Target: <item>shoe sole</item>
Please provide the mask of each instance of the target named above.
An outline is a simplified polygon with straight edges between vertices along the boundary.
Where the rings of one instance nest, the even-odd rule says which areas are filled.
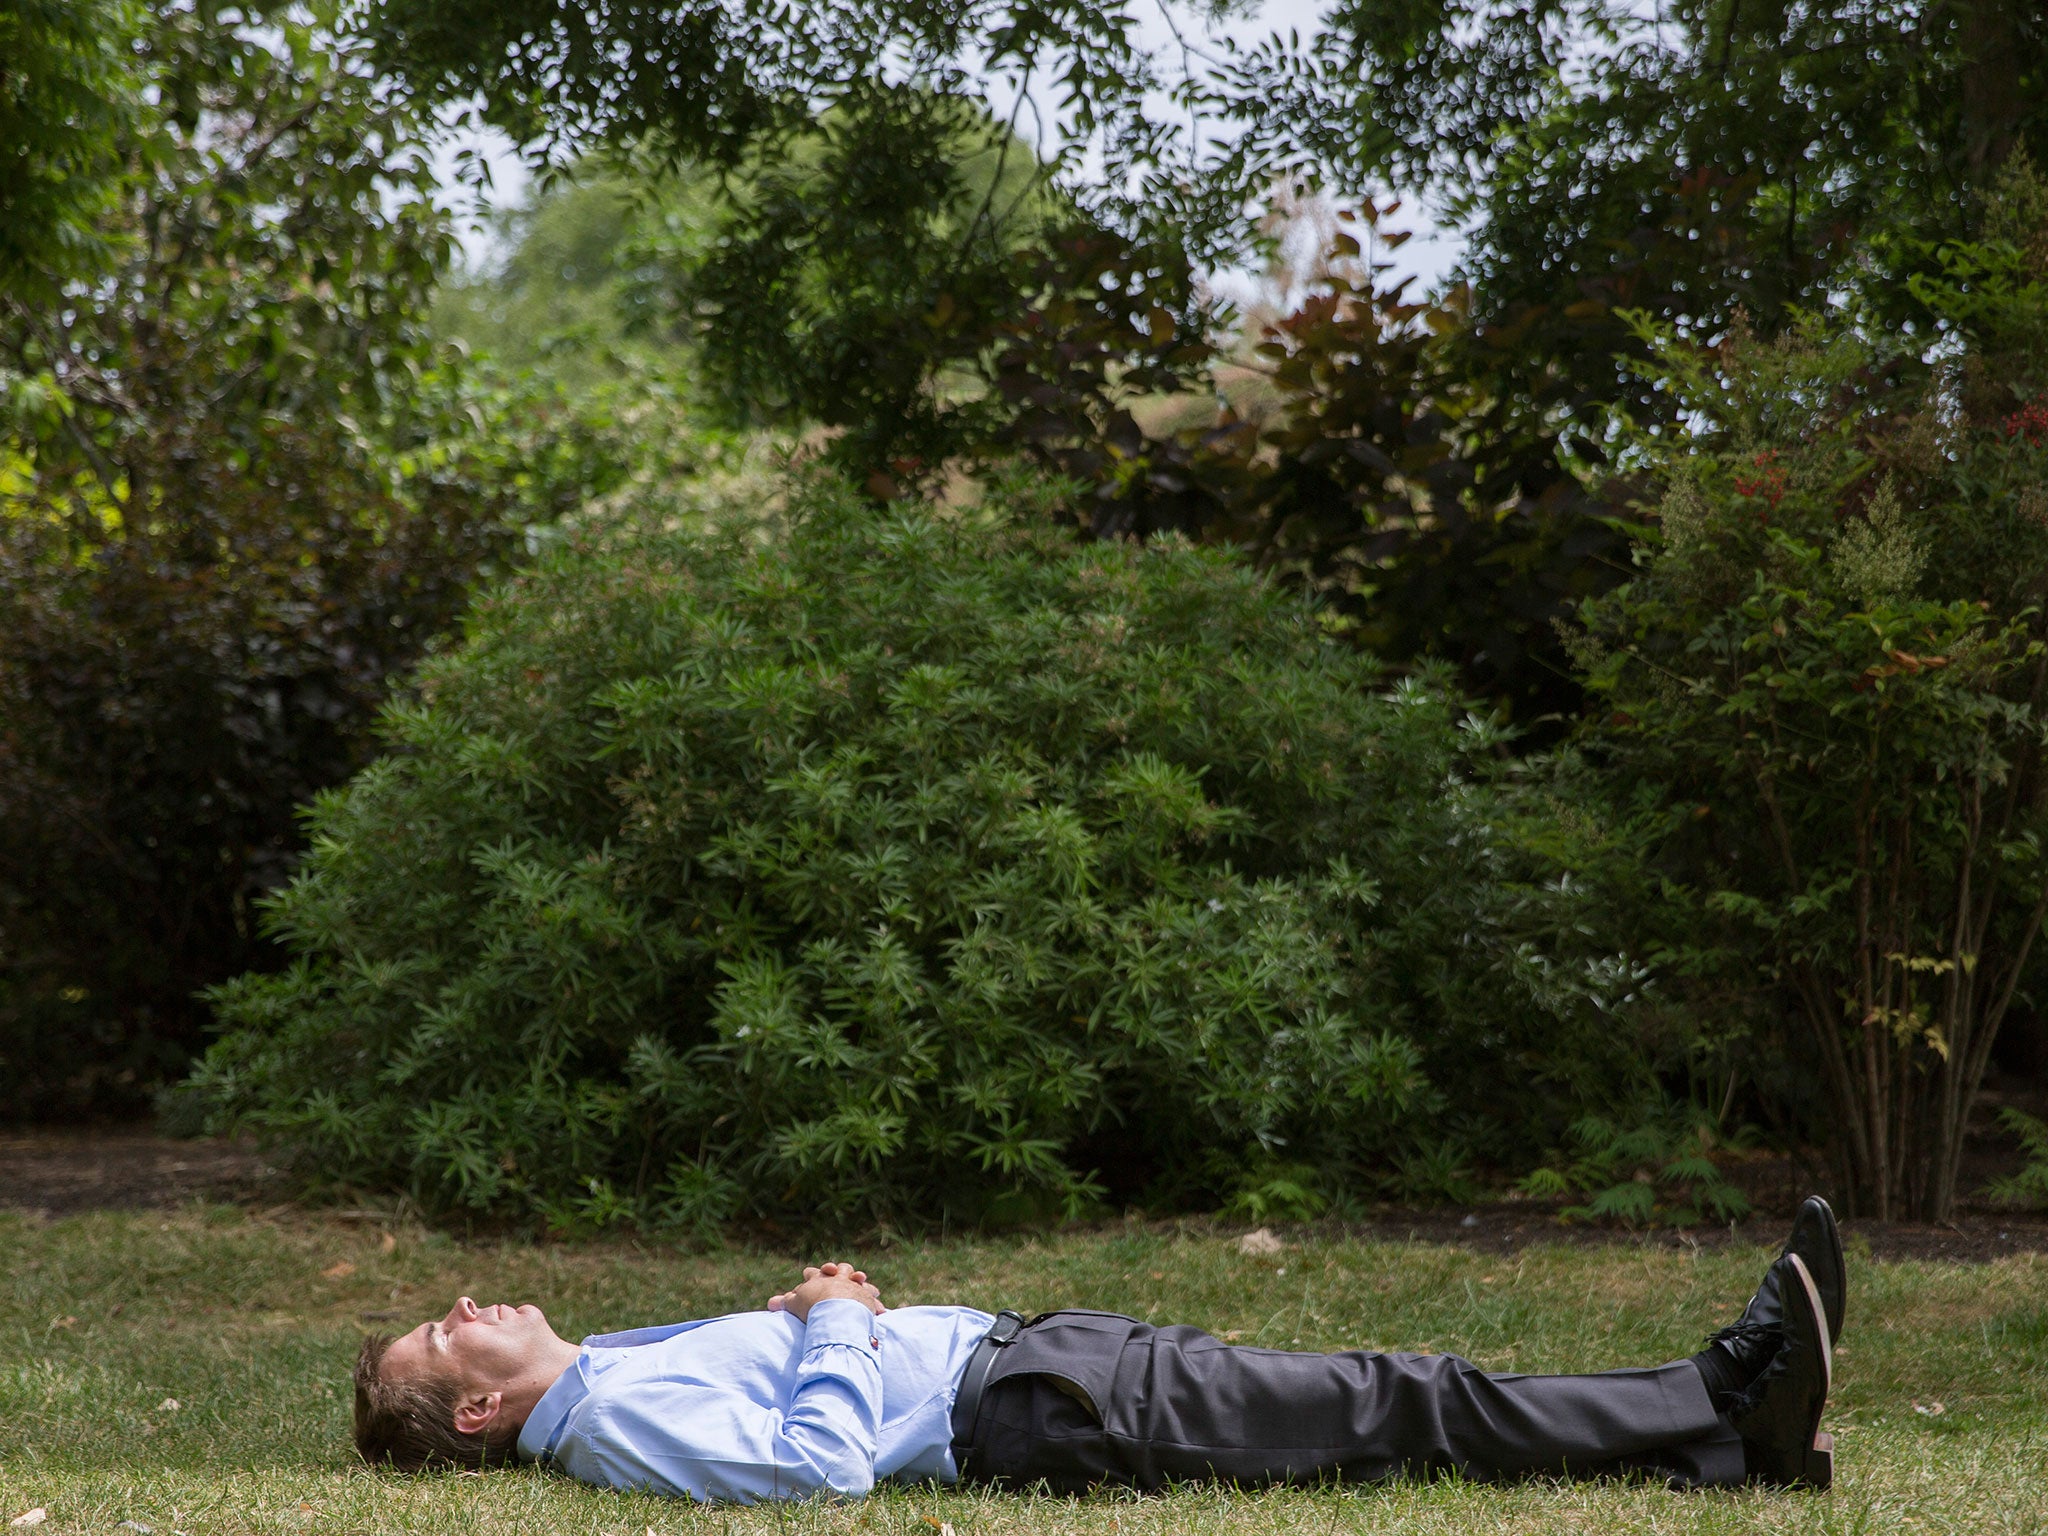
[[[1787,1254],[1804,1289],[1816,1327],[1823,1371],[1822,1413],[1832,1392],[1832,1343],[1817,1284],[1804,1260],[1798,1254]],[[1832,1485],[1834,1440],[1833,1434],[1816,1429],[1812,1443],[1803,1456],[1799,1482],[1817,1491],[1826,1491]]]
[[[1808,1197],[1802,1205],[1801,1214],[1811,1207],[1820,1219],[1825,1252],[1815,1256],[1817,1262],[1824,1262],[1833,1282],[1835,1293],[1840,1298],[1845,1313],[1847,1295],[1846,1268],[1839,1225],[1830,1205],[1825,1199],[1816,1195]],[[1830,1314],[1823,1308],[1816,1313],[1825,1321],[1831,1344],[1839,1341],[1844,1321],[1843,1316]],[[1785,1251],[1793,1251],[1789,1242]]]
[[[1800,1484],[1815,1491],[1828,1491],[1832,1487],[1834,1447],[1834,1436],[1828,1432],[1816,1432],[1814,1443],[1804,1456]]]

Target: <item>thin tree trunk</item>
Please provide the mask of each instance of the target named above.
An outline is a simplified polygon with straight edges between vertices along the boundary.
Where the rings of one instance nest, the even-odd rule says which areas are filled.
[[[1837,1144],[1844,1160],[1842,1171],[1845,1188],[1851,1192],[1850,1209],[1857,1210],[1857,1195],[1870,1181],[1872,1144],[1865,1109],[1857,1087],[1858,1079],[1844,1045],[1839,1005],[1807,965],[1794,964],[1791,977],[1802,1002],[1801,1013],[1807,1018],[1822,1064],[1830,1099],[1843,1122]]]
[[[1960,7],[1962,67],[1960,77],[1962,146],[1967,176],[1976,183],[2003,164],[2012,151],[2026,107],[2021,70],[2026,51],[2020,39],[2021,0],[1968,0]]]
[[[1952,1216],[1970,1117],[1974,1112],[1991,1052],[2044,921],[2048,921],[2048,875],[2044,875],[2012,956],[1975,1027],[1969,1050],[1952,1064],[1955,1086],[1955,1107],[1937,1147],[1931,1150],[1939,1172],[1939,1188],[1923,1219],[1945,1221]]]
[[[1981,774],[1972,777],[1966,805],[1963,855],[1957,872],[1955,903],[1939,1023],[1941,1046],[1929,1093],[1932,1124],[1929,1144],[1915,1162],[1924,1165],[1914,1199],[1914,1215],[1921,1219],[1946,1219],[1952,1201],[1951,1148],[1960,1148],[1962,1129],[1959,1119],[1963,1063],[1973,1047],[1973,999],[1979,903],[1972,884],[1981,845],[1984,781]],[[1995,871],[1986,877],[1985,919],[1990,916],[1990,894],[1995,888]]]
[[[1793,964],[1793,979],[1801,994],[1837,1113],[1847,1122],[1848,1162],[1846,1183],[1851,1193],[1852,1211],[1869,1190],[1883,1203],[1887,1146],[1885,1136],[1883,1099],[1870,1094],[1868,1035],[1871,1021],[1865,1012],[1862,1071],[1843,1046],[1839,1005],[1830,988],[1806,961]],[[1803,889],[1802,874],[1771,774],[1759,768],[1756,778],[1789,895],[1797,896]]]

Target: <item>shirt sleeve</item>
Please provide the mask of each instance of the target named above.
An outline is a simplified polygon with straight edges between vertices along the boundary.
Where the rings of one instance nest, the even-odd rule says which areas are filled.
[[[590,1424],[585,1442],[565,1461],[564,1470],[587,1481],[691,1497],[701,1501],[755,1502],[815,1496],[862,1498],[873,1486],[883,1404],[882,1381],[870,1310],[850,1298],[818,1302],[808,1313],[802,1354],[786,1409],[765,1408],[736,1393],[687,1382],[647,1382],[603,1405]]]
[[[872,1311],[862,1302],[841,1298],[818,1302],[808,1312],[805,1346],[789,1408],[782,1425],[782,1439],[791,1446],[801,1467],[819,1469],[817,1479],[793,1491],[801,1494],[827,1490],[841,1497],[862,1497],[872,1489],[883,1410],[883,1387]]]

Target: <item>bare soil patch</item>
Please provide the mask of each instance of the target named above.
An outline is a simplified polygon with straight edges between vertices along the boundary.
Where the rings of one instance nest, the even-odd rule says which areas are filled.
[[[252,1143],[216,1139],[173,1139],[140,1127],[21,1131],[0,1135],[0,1209],[24,1210],[55,1218],[96,1210],[173,1208],[200,1200],[262,1207],[291,1200],[289,1183]],[[1367,1220],[1328,1226],[1367,1240],[1439,1242],[1482,1252],[1509,1253],[1546,1243],[1576,1246],[1628,1245],[1673,1249],[1775,1246],[1798,1199],[1808,1189],[1828,1190],[1791,1158],[1752,1163],[1742,1180],[1759,1209],[1740,1225],[1641,1231],[1562,1220],[1549,1206],[1515,1201],[1439,1209],[1389,1209]],[[1844,1231],[1853,1246],[1867,1244],[1870,1257],[1982,1262],[2017,1253],[2048,1252],[2048,1214],[1970,1208],[1949,1223],[1934,1225],[1845,1220]],[[787,1233],[759,1233],[769,1247],[786,1241]]]
[[[279,1199],[280,1176],[251,1144],[217,1139],[174,1139],[154,1134],[146,1128],[95,1128],[75,1130],[34,1129],[0,1134],[0,1208],[34,1211],[53,1218],[92,1210],[170,1208],[196,1200],[248,1203]]]

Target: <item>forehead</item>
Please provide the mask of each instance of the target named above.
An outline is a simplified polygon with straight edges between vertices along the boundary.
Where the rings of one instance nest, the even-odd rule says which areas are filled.
[[[432,1324],[428,1322],[395,1339],[386,1349],[378,1370],[379,1377],[386,1381],[394,1381],[415,1373],[432,1358],[429,1340]]]

